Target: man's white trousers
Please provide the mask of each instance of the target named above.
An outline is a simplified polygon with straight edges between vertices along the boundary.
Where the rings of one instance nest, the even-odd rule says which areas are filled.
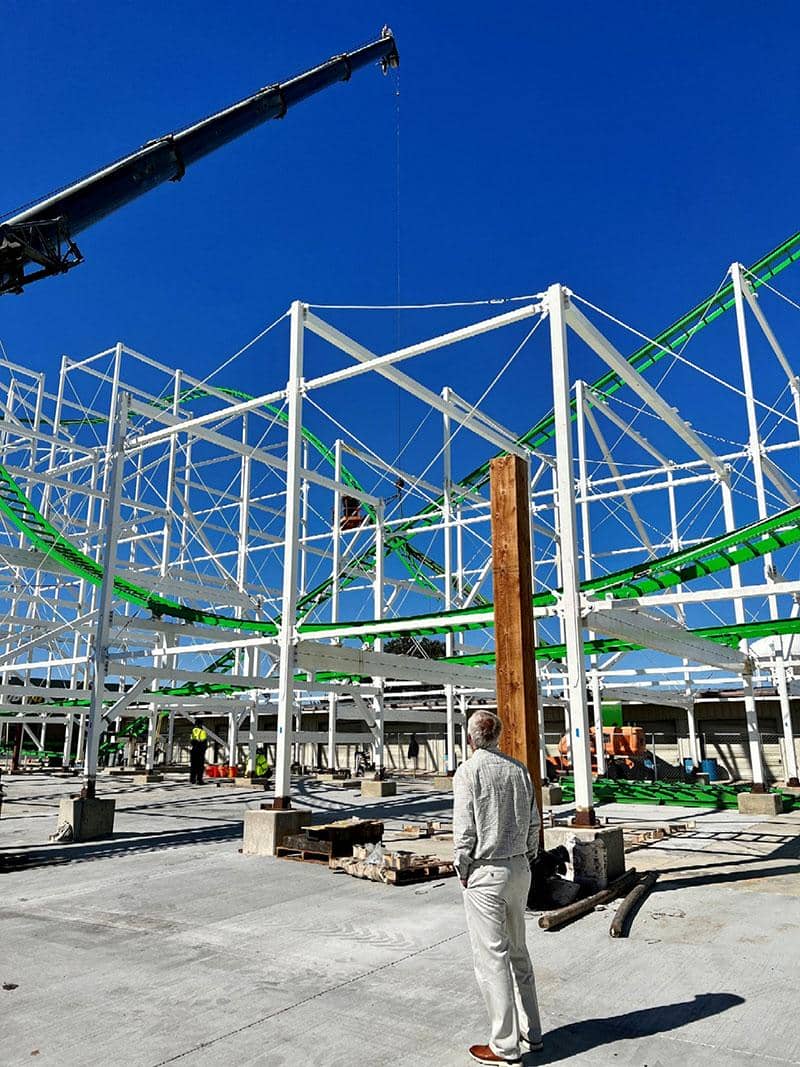
[[[525,910],[531,877],[528,857],[520,856],[511,859],[477,863],[471,870],[463,895],[477,981],[487,1007],[490,1023],[490,1046],[495,1055],[514,1060],[520,1056],[520,1037],[536,1043],[541,1039],[541,1026],[533,970],[526,943]]]

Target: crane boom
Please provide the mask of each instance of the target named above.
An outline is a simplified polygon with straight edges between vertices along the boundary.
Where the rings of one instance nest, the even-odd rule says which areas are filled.
[[[180,181],[188,167],[200,159],[269,120],[283,117],[291,106],[338,81],[347,81],[354,70],[376,61],[384,68],[398,65],[399,58],[394,37],[385,27],[380,38],[355,50],[333,58],[285,82],[260,89],[253,94],[184,129],[149,142],[136,151],[16,213],[0,223],[0,292],[22,292],[24,286],[37,279],[66,272],[84,259],[75,243],[76,235],[166,181]]]

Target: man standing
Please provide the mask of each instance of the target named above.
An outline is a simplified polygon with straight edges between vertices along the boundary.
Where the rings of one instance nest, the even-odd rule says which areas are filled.
[[[203,780],[207,739],[207,732],[203,726],[199,724],[194,726],[191,732],[190,767],[190,784],[203,784]]]
[[[455,867],[461,881],[477,981],[485,1001],[490,1021],[490,1037],[488,1045],[474,1045],[468,1049],[473,1059],[484,1064],[519,1064],[522,1052],[541,1050],[541,1026],[533,970],[526,943],[525,908],[531,879],[530,862],[537,855],[540,821],[530,776],[524,765],[497,750],[502,727],[499,717],[488,711],[477,711],[468,722],[468,741],[473,756],[459,767],[453,779]]]

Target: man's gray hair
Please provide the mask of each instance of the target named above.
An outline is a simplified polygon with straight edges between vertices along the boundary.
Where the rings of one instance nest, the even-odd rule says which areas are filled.
[[[486,748],[494,746],[499,740],[502,730],[502,723],[499,717],[490,711],[482,710],[475,712],[469,719],[467,729],[475,748]]]

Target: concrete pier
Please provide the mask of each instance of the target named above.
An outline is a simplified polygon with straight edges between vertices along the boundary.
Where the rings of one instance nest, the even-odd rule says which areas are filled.
[[[69,823],[73,830],[73,841],[78,842],[89,841],[109,836],[113,833],[116,802],[114,798],[106,799],[96,798],[62,797],[59,803],[58,824]]]
[[[298,833],[305,826],[312,822],[311,811],[299,808],[282,810],[264,809],[249,810],[245,813],[244,826],[243,855],[274,856],[276,848],[280,846],[285,837]]]

